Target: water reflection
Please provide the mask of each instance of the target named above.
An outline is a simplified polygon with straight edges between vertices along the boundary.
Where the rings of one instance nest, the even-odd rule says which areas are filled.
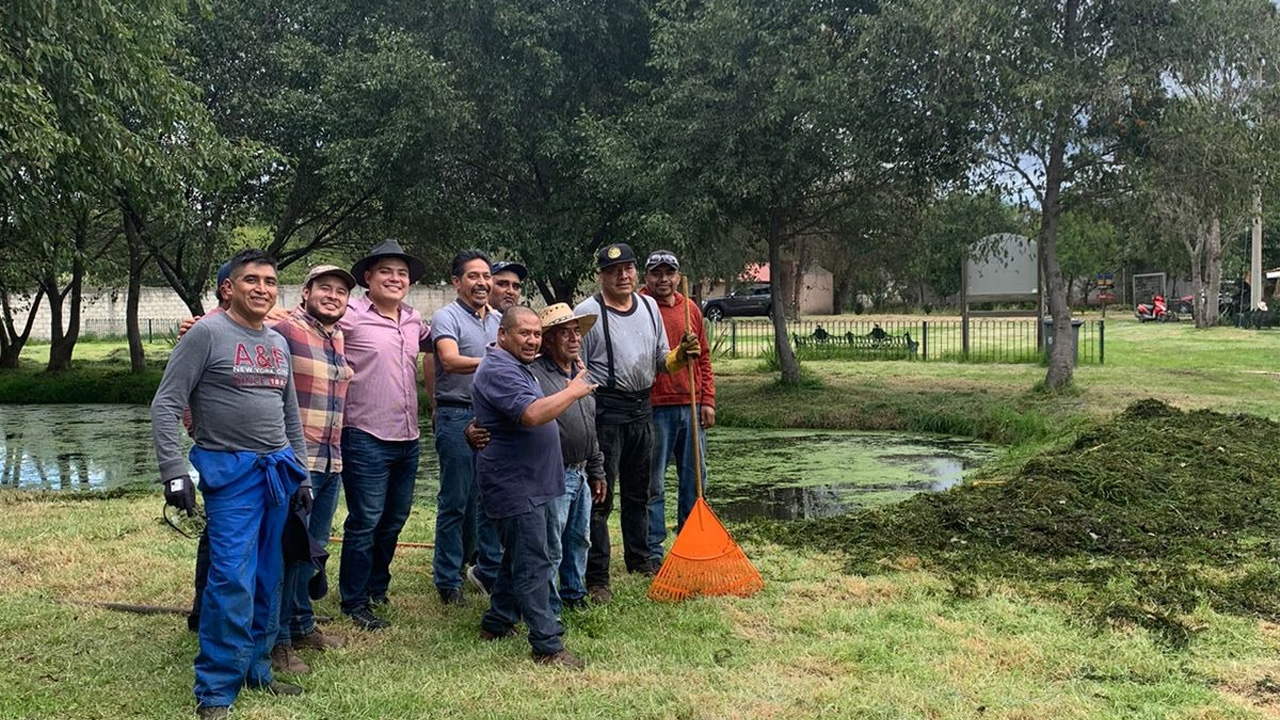
[[[154,456],[149,408],[141,405],[0,405],[0,486],[28,490],[79,491],[101,491],[136,485],[152,485],[158,478],[158,470]],[[434,498],[438,488],[436,462],[430,424],[424,420],[422,453],[418,476],[417,496]]]
[[[994,447],[960,438],[871,433],[716,428],[708,435],[708,497],[716,512],[726,519],[766,517],[787,520],[824,517],[871,505],[897,501],[917,492],[943,490],[961,481],[966,473],[994,456]],[[34,490],[96,491],[154,483],[157,476],[148,407],[130,405],[59,405],[55,406],[0,406],[0,486]],[[438,469],[431,426],[424,418],[416,497],[423,507],[433,506],[438,488]],[[668,469],[668,511],[674,516],[676,502],[674,468]]]
[[[134,405],[18,406],[0,406],[0,455],[4,461],[0,471],[0,486],[39,490],[105,490],[141,481],[153,481],[157,473],[151,446],[150,422],[147,407]]]

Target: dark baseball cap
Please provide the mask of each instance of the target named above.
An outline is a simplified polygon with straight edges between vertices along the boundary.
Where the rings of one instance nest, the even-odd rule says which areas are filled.
[[[230,278],[231,262],[227,261],[220,266],[217,275],[217,282],[216,286],[219,287]]]
[[[636,263],[636,255],[630,246],[625,243],[615,243],[602,248],[597,255],[597,269],[603,269],[615,265],[627,263]]]
[[[678,259],[675,254],[668,250],[657,250],[649,254],[645,264],[646,270],[652,270],[662,265],[666,265],[677,271],[681,270]]]
[[[513,261],[499,261],[491,264],[491,275],[495,275],[501,272],[512,272],[522,281],[526,279],[528,275],[528,270],[523,264]]]

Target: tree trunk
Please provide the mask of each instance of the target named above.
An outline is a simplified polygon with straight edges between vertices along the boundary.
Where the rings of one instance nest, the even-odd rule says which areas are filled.
[[[1205,226],[1198,226],[1195,231],[1196,239],[1194,244],[1184,237],[1183,243],[1190,260],[1191,268],[1193,303],[1193,316],[1196,327],[1202,327],[1203,309],[1203,302],[1201,290],[1203,286],[1202,276],[1203,266],[1203,253],[1208,233]],[[1172,297],[1166,297],[1166,301],[1171,303]]]
[[[778,358],[782,383],[789,385],[798,385],[800,381],[799,365],[790,343],[785,314],[780,309],[775,301],[772,317],[775,339],[775,349]],[[779,270],[782,266],[783,223],[781,212],[772,208],[769,213],[768,244],[769,255],[771,296],[776,299],[784,297]]]
[[[54,366],[54,347],[65,335],[63,311],[65,297],[62,293],[55,277],[50,273],[42,277],[40,284],[41,289],[47,298],[51,316],[50,321],[50,351],[46,369],[51,370]]]
[[[546,282],[538,281],[539,290],[546,304],[565,303],[572,307],[575,303],[575,295],[578,285],[577,278],[559,277],[550,277]],[[643,285],[643,269],[639,281]]]
[[[1042,218],[1038,246],[1046,277],[1044,278],[1054,333],[1045,382],[1046,390],[1057,391],[1069,387],[1073,380],[1075,356],[1074,333],[1056,242],[1061,211],[1060,196],[1065,167],[1066,125],[1073,121],[1071,107],[1061,106],[1055,109],[1045,181],[1045,189],[1042,205]],[[1066,51],[1075,51],[1080,0],[1068,0],[1063,10],[1062,42]]]
[[[833,290],[833,309],[836,315],[843,314],[850,305],[852,285],[851,277],[849,273],[843,273],[835,283]]]
[[[72,266],[72,277],[66,289],[60,291],[55,277],[51,274],[46,278],[52,306],[53,295],[58,295],[58,310],[55,314],[47,368],[47,372],[58,372],[70,369],[75,346],[78,341],[80,331],[82,296],[89,228],[88,218],[86,214],[77,225],[75,232],[75,245]],[[67,325],[63,328],[61,312],[64,301],[69,301]]]
[[[122,210],[123,225],[128,251],[128,287],[126,303],[126,329],[129,351],[131,373],[143,373],[146,368],[145,354],[141,339],[138,314],[141,288],[141,281],[144,264],[142,246],[136,219],[126,205]]]
[[[1207,284],[1204,294],[1204,311],[1205,327],[1218,325],[1219,313],[1219,289],[1221,285],[1222,259],[1221,223],[1218,216],[1212,218],[1206,244]]]
[[[1046,275],[1046,285],[1050,312],[1053,322],[1054,339],[1049,358],[1045,384],[1047,389],[1056,391],[1067,388],[1073,381],[1075,351],[1070,309],[1056,246],[1056,237],[1061,209],[1060,202],[1060,191],[1064,166],[1065,140],[1062,130],[1057,128],[1050,151],[1042,213],[1042,220],[1038,245]],[[1065,111],[1059,111],[1056,121],[1060,124],[1067,121]]]
[[[72,282],[65,293],[60,295],[57,303],[59,320],[55,324],[51,333],[49,358],[46,370],[50,372],[58,372],[70,369],[73,352],[79,336],[83,273],[82,268],[74,272]],[[68,317],[65,329],[62,325],[60,316],[65,302],[68,313]]]
[[[36,316],[44,295],[44,291],[42,287],[33,298],[27,312],[27,317],[21,332],[17,331],[15,322],[13,309],[7,291],[0,290],[0,305],[3,311],[3,332],[0,332],[0,369],[16,369],[19,364],[20,354],[28,339],[32,330]]]

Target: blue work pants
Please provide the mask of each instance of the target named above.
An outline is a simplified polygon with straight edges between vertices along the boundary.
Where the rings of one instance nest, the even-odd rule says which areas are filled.
[[[201,475],[199,485],[206,509],[209,544],[209,575],[203,596],[199,627],[200,648],[195,659],[195,695],[198,706],[230,706],[243,685],[264,686],[272,681],[269,655],[279,624],[279,597],[283,560],[281,540],[291,498],[305,474],[289,448],[265,457],[245,452],[234,453],[205,451],[196,446],[191,453],[191,461]]]

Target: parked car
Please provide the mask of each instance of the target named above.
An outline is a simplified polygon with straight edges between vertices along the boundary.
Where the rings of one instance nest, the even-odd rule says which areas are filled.
[[[702,308],[703,315],[714,322],[726,317],[741,316],[762,316],[771,314],[772,306],[770,288],[769,284],[756,284],[739,288],[724,296],[706,299]]]

